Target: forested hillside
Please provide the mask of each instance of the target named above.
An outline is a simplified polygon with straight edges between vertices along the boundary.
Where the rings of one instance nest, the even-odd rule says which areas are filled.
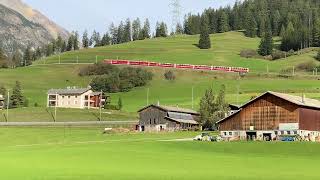
[[[200,33],[201,16],[206,15],[208,20],[210,33],[221,33],[234,30],[245,30],[245,35],[249,37],[262,37],[268,31],[272,32],[272,36],[281,36],[282,38],[281,50],[288,51],[292,49],[295,50],[313,46],[320,47],[320,1],[316,0],[247,0],[242,2],[236,2],[233,7],[227,7],[219,9],[214,9],[210,8],[204,11],[202,15],[198,14],[190,14],[186,16],[184,23],[184,33],[192,35]]]

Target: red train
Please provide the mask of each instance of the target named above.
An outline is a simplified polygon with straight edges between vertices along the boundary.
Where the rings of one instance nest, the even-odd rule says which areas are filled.
[[[153,62],[145,61],[139,61],[121,60],[105,60],[104,62],[108,64],[117,65],[127,65],[136,66],[155,67],[169,68],[186,69],[198,70],[209,71],[219,71],[230,72],[245,73],[249,73],[249,68],[237,67],[214,66],[200,65],[182,64],[162,63]]]

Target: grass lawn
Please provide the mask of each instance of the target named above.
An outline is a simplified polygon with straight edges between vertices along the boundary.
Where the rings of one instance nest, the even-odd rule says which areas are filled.
[[[42,128],[0,128],[0,165],[1,171],[0,178],[13,180],[18,179],[47,180],[67,180],[80,179],[84,180],[107,179],[124,179],[160,180],[183,179],[191,180],[198,179],[221,179],[254,180],[259,179],[268,180],[286,179],[284,180],[319,179],[318,167],[320,144],[312,143],[261,143],[257,142],[249,143],[245,142],[223,143],[158,141],[163,140],[194,137],[196,132],[185,132],[162,134],[111,134],[105,135],[101,134],[101,129],[93,128],[86,129]]]
[[[29,108],[25,108],[13,109],[9,110],[9,121],[12,122],[50,122],[54,121],[55,113],[54,108],[33,107]],[[100,111],[96,109],[69,109],[57,108],[57,114],[56,121],[59,122],[82,121],[99,121],[100,115]],[[134,121],[138,119],[137,114],[133,113],[117,111],[106,110],[102,110],[101,115],[102,121]],[[6,122],[6,110],[2,110],[4,111],[0,111],[0,122]]]

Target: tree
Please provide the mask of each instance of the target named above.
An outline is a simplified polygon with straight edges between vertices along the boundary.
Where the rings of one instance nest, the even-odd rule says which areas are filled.
[[[69,36],[66,48],[66,51],[72,51],[73,47],[73,35],[72,35],[70,36]]]
[[[170,71],[166,71],[164,74],[165,79],[167,80],[171,80],[172,81],[176,79],[176,77],[173,71],[169,70]]]
[[[105,46],[110,45],[111,39],[109,35],[109,33],[108,33],[104,34],[104,35],[100,43],[101,46]]]
[[[11,62],[12,62],[11,68],[13,68],[20,67],[22,64],[22,58],[21,53],[17,50],[16,50],[13,55],[12,58]]]
[[[130,19],[128,18],[126,21],[123,32],[123,42],[130,42],[132,38],[132,36],[131,32],[132,32]]]
[[[272,34],[271,30],[270,23],[266,23],[269,25],[267,25],[267,29],[268,29],[266,33],[264,33],[259,46],[258,53],[263,56],[271,55],[273,50],[273,41]]]
[[[144,23],[144,25],[141,31],[140,36],[140,40],[147,39],[149,39],[151,37],[150,35],[151,31],[150,28],[150,24],[149,19],[146,19]]]
[[[163,22],[159,23],[160,22],[157,22],[156,29],[156,37],[167,37],[167,31],[168,33],[167,29],[167,25]]]
[[[124,26],[122,21],[121,21],[117,29],[117,44],[121,44],[121,43],[125,42],[124,39]]]
[[[61,52],[65,52],[67,48],[67,45],[65,41],[63,39],[62,47],[61,48]]]
[[[208,20],[206,15],[203,15],[201,19],[200,36],[199,45],[198,45],[200,49],[210,49],[211,47],[211,42],[209,32],[208,24]]]
[[[184,30],[181,24],[179,23],[176,25],[176,29],[175,34],[183,34],[184,32]]]
[[[85,30],[82,37],[82,42],[83,48],[88,48],[89,46],[89,41],[88,34],[87,30]]]
[[[13,92],[10,98],[10,106],[11,108],[15,108],[22,107],[24,105],[25,101],[25,99],[23,95],[22,96],[22,91],[20,82],[18,81],[17,80],[13,89]]]
[[[90,47],[91,46],[93,45],[95,47],[99,47],[101,44],[101,40],[100,33],[94,30],[89,42]]]
[[[320,50],[319,50],[316,57],[316,60],[320,61]]]
[[[318,47],[320,47],[320,18],[317,18],[314,23],[312,32],[313,40],[313,46]]]
[[[79,50],[79,35],[77,31],[75,33],[74,31],[73,42],[73,49],[75,50]]]
[[[122,98],[120,97],[119,96],[118,103],[118,109],[121,110],[122,110],[123,106],[122,102]]]
[[[112,22],[109,28],[109,30],[111,37],[111,44],[115,44],[119,43],[117,42],[118,38],[117,35],[118,37],[118,30],[116,26],[115,28],[115,26]]]
[[[0,68],[8,68],[8,59],[4,53],[4,52],[0,46]]]
[[[132,22],[132,37],[133,41],[139,40],[139,35],[141,31],[141,23],[139,18],[138,18]]]
[[[280,26],[281,28],[280,24],[281,20],[281,16],[279,10],[275,10],[277,11],[274,13],[273,12],[272,21],[272,32],[274,36],[278,36],[280,32]]]
[[[225,90],[226,90],[224,85],[222,85],[217,97],[214,95],[213,90],[212,88],[207,89],[203,97],[201,98],[200,103],[200,111],[199,109],[200,115],[200,122],[199,122],[204,128],[215,129],[215,126],[216,122],[224,118],[229,110],[228,105],[225,100]]]
[[[245,35],[248,37],[256,37],[257,34],[256,29],[257,29],[257,25],[255,19],[253,15],[254,14],[249,11],[246,14],[246,16],[244,24],[246,31],[245,30]]]
[[[223,11],[222,11],[218,19],[218,32],[221,33],[227,32],[229,29],[228,18],[227,14]]]
[[[63,52],[62,49],[64,40],[63,42],[63,40],[61,36],[59,34],[58,36],[55,43],[56,47],[56,51],[59,52]]]
[[[32,64],[32,53],[31,48],[29,45],[25,50],[23,58],[23,66],[28,66]]]

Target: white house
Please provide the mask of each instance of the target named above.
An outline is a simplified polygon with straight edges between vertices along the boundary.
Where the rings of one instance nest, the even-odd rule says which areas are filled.
[[[95,92],[90,88],[92,87],[84,88],[74,88],[69,87],[66,89],[52,89],[48,91],[47,98],[47,106],[49,107],[70,108],[87,109],[94,108],[99,108],[99,107],[104,105],[107,97],[101,92]]]

